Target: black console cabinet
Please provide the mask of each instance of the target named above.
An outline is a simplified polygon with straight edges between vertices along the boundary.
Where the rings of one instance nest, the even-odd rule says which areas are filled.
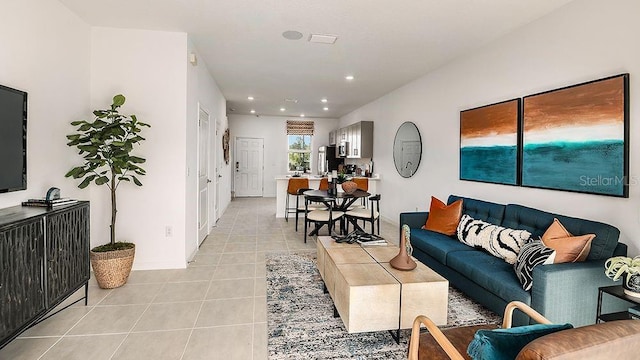
[[[62,206],[53,209],[18,206],[0,210],[0,349],[22,332],[42,318],[51,310],[80,288],[85,285],[85,305],[87,287],[90,274],[89,249],[89,202],[81,202],[70,205]]]

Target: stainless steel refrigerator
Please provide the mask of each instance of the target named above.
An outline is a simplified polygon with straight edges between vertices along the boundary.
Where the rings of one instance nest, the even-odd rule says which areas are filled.
[[[344,163],[344,159],[336,157],[336,146],[320,146],[318,152],[318,174],[323,174],[338,169],[338,165]]]

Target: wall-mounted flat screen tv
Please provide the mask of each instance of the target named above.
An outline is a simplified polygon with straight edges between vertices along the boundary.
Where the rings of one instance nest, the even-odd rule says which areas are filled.
[[[12,191],[25,190],[27,185],[26,161],[27,101],[27,94],[28,93],[0,85],[0,193]]]

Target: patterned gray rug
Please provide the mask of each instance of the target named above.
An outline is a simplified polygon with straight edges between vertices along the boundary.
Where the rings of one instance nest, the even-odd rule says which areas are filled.
[[[268,254],[266,260],[267,282],[268,342],[269,359],[405,359],[410,330],[402,330],[400,345],[396,344],[388,332],[375,332],[351,334],[347,333],[341,320],[333,317],[333,304],[329,295],[323,293],[323,283],[316,266],[315,252],[304,254]],[[447,327],[500,322],[500,317],[470,300],[458,291],[450,287]]]

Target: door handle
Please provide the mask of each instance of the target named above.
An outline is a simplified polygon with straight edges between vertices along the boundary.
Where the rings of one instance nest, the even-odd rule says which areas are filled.
[[[212,182],[210,178],[209,180],[207,177],[207,183],[211,183]]]
[[[223,176],[221,175],[216,176],[219,178],[220,178]]]

